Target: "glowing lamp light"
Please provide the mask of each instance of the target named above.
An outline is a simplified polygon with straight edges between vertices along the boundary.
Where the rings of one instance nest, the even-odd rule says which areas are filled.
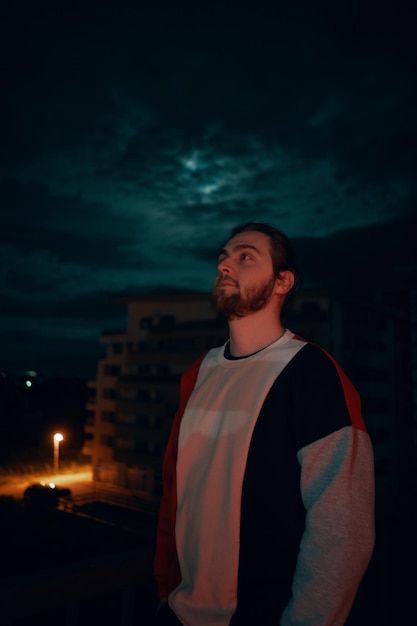
[[[60,433],[55,433],[53,437],[54,447],[54,471],[57,473],[59,469],[59,446],[60,442],[64,439],[62,434]]]

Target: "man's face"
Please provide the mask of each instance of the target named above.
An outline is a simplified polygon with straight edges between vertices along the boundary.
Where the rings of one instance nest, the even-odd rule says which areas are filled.
[[[213,302],[216,311],[221,312],[229,319],[244,317],[264,308],[271,299],[276,282],[271,259],[269,237],[263,233],[255,231],[245,231],[230,239],[221,252],[218,261],[218,274],[215,281],[213,291]]]

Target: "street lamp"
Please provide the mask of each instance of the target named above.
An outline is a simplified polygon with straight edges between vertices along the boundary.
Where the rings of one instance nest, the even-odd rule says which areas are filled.
[[[59,468],[59,445],[60,443],[63,439],[63,435],[59,433],[55,433],[53,437],[54,445],[54,469],[55,473],[57,473]]]

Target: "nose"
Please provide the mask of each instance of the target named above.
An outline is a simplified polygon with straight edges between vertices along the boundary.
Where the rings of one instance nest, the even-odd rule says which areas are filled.
[[[219,274],[225,274],[229,275],[231,272],[231,267],[230,258],[226,257],[224,258],[218,262],[218,270]]]

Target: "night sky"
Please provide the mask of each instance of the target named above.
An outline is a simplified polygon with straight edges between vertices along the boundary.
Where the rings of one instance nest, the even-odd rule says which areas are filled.
[[[249,220],[268,221],[282,228],[293,239],[306,287],[322,287],[372,298],[380,287],[392,289],[404,284],[403,267],[417,265],[416,110],[417,13],[414,2],[333,2],[333,8],[319,9],[321,3],[301,2],[250,3],[194,3],[157,2],[145,11],[139,2],[26,2],[3,7],[0,22],[1,69],[0,274],[0,371],[38,370],[48,375],[94,375],[101,330],[125,327],[125,309],[111,300],[114,294],[180,290],[211,290],[218,248],[234,225]]]

